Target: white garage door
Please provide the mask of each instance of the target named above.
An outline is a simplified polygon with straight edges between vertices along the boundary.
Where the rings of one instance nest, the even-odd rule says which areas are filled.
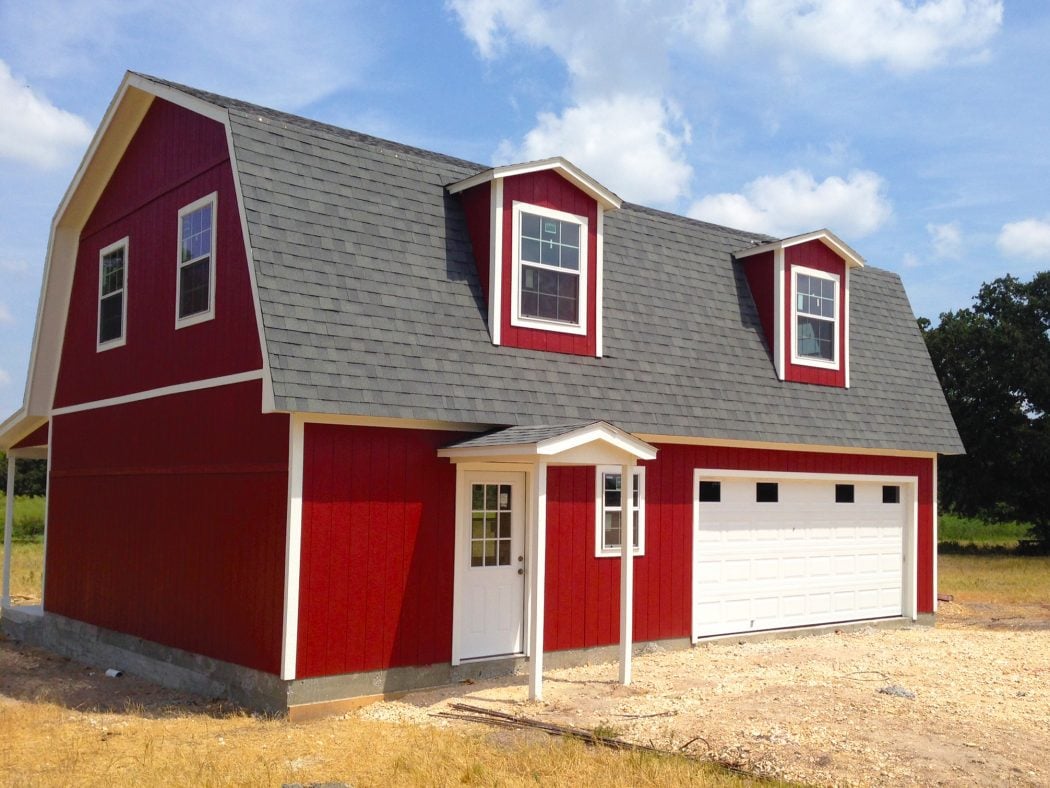
[[[777,479],[720,478],[702,475],[695,495],[699,496],[694,561],[694,638],[902,615],[903,548],[907,487],[894,484]]]

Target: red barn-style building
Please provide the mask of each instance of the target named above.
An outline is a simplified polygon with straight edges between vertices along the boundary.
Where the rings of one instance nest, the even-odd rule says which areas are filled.
[[[54,220],[24,406],[0,426],[0,444],[12,458],[46,456],[49,462],[45,582],[42,608],[3,610],[8,632],[68,654],[121,666],[172,684],[294,714],[335,710],[349,699],[525,668],[533,696],[541,696],[543,663],[620,657],[621,680],[630,681],[632,648],[647,641],[679,646],[728,635],[866,621],[923,621],[936,611],[936,456],[963,450],[898,276],[872,267],[828,229],[779,240],[629,204],[563,158],[488,168],[132,73],[124,79]]]

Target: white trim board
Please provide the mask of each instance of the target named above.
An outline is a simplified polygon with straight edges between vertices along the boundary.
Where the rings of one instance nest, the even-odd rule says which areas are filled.
[[[281,679],[286,680],[295,679],[296,675],[301,567],[303,488],[305,444],[305,424],[299,416],[293,415],[289,420],[288,483],[286,524],[286,551],[281,661]]]
[[[102,352],[126,345],[128,331],[127,314],[129,286],[130,252],[130,236],[124,237],[100,249],[98,255],[98,277],[96,323],[96,352]],[[112,298],[117,291],[103,295],[104,275],[104,261],[106,257],[119,249],[123,250],[120,293],[122,310],[121,317],[121,332],[119,336],[105,341],[101,340],[102,320],[102,303],[104,298]]]
[[[188,382],[115,397],[52,409],[50,416],[56,416],[122,405],[145,400],[257,380],[262,378],[263,373],[261,369],[212,378]]]

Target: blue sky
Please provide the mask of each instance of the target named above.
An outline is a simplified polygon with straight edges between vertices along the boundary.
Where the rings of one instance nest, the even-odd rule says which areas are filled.
[[[174,4],[144,0],[0,0],[0,420],[20,405],[51,217],[126,69],[136,70],[487,164],[564,154],[627,200],[778,236],[829,226],[874,265],[901,273],[918,316],[966,307],[982,282],[1010,272],[1024,278],[1050,265],[1050,4],[1036,0],[704,0],[655,2],[508,0],[454,0],[444,3],[270,2],[229,4],[192,0]]]

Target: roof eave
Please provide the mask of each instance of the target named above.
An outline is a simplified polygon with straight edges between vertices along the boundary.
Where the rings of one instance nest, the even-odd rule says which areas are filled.
[[[848,266],[852,268],[861,268],[865,266],[866,262],[864,258],[830,230],[826,228],[757,245],[734,254],[737,259],[744,258],[817,240],[822,242],[845,259]]]

